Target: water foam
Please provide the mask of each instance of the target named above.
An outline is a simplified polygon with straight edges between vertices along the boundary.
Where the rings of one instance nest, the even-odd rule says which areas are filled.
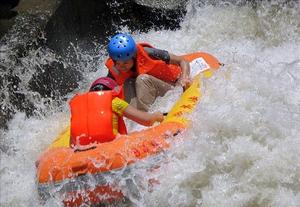
[[[138,196],[129,190],[126,192],[132,204],[139,206],[291,206],[299,206],[300,196],[300,164],[299,157],[300,111],[299,107],[300,99],[300,45],[298,4],[290,6],[273,1],[269,4],[263,1],[255,10],[249,6],[221,5],[207,4],[201,7],[192,0],[187,6],[187,15],[181,24],[182,28],[176,31],[150,31],[146,33],[135,32],[134,38],[148,42],[159,48],[178,54],[200,51],[208,52],[216,56],[226,65],[210,79],[203,82],[203,97],[195,112],[191,116],[194,121],[192,128],[181,135],[172,144],[171,150],[163,154],[158,167],[149,172],[147,166],[156,164],[157,160],[153,159],[146,160],[139,165],[132,167],[130,174],[120,174],[119,179],[125,190],[129,179],[136,187]],[[49,108],[55,113],[43,114],[28,118],[22,113],[17,113],[11,122],[7,131],[1,131],[1,184],[0,203],[4,206],[40,206],[36,193],[35,172],[34,163],[38,156],[64,128],[68,123],[67,101],[63,109]],[[83,71],[84,79],[80,88],[87,88],[89,83],[100,73],[94,72],[95,64],[104,64],[105,57],[101,55],[100,63],[93,58],[82,56],[79,50],[78,57],[94,62]],[[153,109],[168,110],[158,107],[171,105],[168,99],[179,95],[176,91],[154,103]],[[45,206],[60,206],[56,198],[48,202]],[[158,180],[160,184],[154,184],[150,189],[147,181],[151,179]],[[100,75],[104,75],[107,71],[102,71]]]

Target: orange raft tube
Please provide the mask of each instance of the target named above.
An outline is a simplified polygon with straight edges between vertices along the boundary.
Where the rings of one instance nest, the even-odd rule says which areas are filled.
[[[103,176],[115,171],[126,168],[127,166],[146,158],[153,156],[169,148],[169,143],[167,139],[173,137],[182,132],[188,127],[189,121],[185,115],[193,111],[201,96],[200,87],[201,76],[207,78],[211,76],[214,70],[218,69],[221,65],[217,59],[210,54],[197,52],[185,56],[186,60],[190,62],[191,70],[198,70],[199,75],[196,75],[192,84],[183,94],[168,114],[163,122],[158,125],[139,131],[124,135],[118,136],[115,140],[106,143],[102,143],[91,149],[82,151],[77,151],[69,147],[70,135],[70,130],[69,128],[56,139],[40,157],[37,163],[37,178],[39,194],[42,200],[46,200],[51,197],[53,197],[55,193],[59,193],[63,200],[64,206],[70,206],[91,205],[99,203],[108,203],[123,199],[124,195],[117,186],[113,186],[104,181]],[[95,183],[91,186],[85,184],[87,177],[93,176]],[[76,186],[75,182],[84,183],[80,187]]]

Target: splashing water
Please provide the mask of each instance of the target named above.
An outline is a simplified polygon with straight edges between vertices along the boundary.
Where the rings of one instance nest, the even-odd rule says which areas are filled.
[[[210,79],[203,81],[203,95],[201,101],[192,115],[193,123],[192,127],[174,141],[170,150],[156,159],[148,159],[132,167],[129,172],[116,175],[132,206],[231,206],[235,207],[250,206],[298,207],[300,202],[300,60],[300,4],[296,1],[263,1],[254,7],[246,4],[237,6],[229,3],[211,4],[191,0],[187,5],[187,13],[181,24],[181,28],[175,31],[164,30],[158,31],[152,30],[146,33],[134,32],[134,38],[138,41],[146,41],[158,48],[165,49],[175,54],[184,54],[197,51],[205,51],[217,57],[225,66]],[[58,103],[49,98],[45,101],[33,95],[33,91],[27,87],[28,78],[35,72],[32,65],[40,64],[44,61],[51,61],[52,55],[33,55],[21,60],[23,72],[16,75],[21,79],[22,90],[36,109],[35,115],[29,117],[18,110],[8,125],[8,130],[1,130],[0,202],[1,206],[40,206],[37,193],[34,163],[38,156],[67,125],[69,117],[67,101],[73,93],[65,94]],[[85,90],[95,77],[106,75],[106,70],[95,71],[99,65],[103,67],[106,56],[105,50],[100,48],[102,55],[98,56],[94,51],[87,54],[75,47],[78,67],[83,77],[77,90]],[[171,105],[179,90],[175,90],[166,97],[158,99],[151,109],[165,110],[160,105]],[[44,206],[61,206],[57,197],[47,202]],[[135,185],[135,192],[127,191],[126,184],[128,180]],[[149,188],[148,179],[158,180],[160,184],[156,184]],[[149,172],[149,167],[156,164],[160,166]],[[31,54],[37,54],[41,50],[36,50]],[[1,93],[9,93],[4,88]],[[67,65],[68,61],[60,60]],[[139,128],[135,125],[132,129]]]

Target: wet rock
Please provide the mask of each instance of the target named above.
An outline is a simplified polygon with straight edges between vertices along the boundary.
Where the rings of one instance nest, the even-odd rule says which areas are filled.
[[[68,46],[71,41],[76,45],[80,45],[87,50],[95,46],[93,42],[103,45],[106,45],[108,38],[121,28],[123,26],[127,26],[132,31],[140,31],[145,32],[151,29],[174,29],[179,28],[180,18],[184,15],[185,7],[170,9],[154,8],[139,4],[132,0],[119,0],[113,1],[107,0],[97,1],[75,0],[63,0],[59,7],[48,23],[46,29],[47,44],[49,47],[62,54]]]
[[[7,126],[6,124],[8,120],[12,118],[12,116],[16,111],[16,110],[20,111],[24,111],[27,116],[33,115],[32,114],[34,110],[34,104],[32,103],[27,99],[26,98],[26,94],[20,90],[19,85],[21,81],[20,80],[17,76],[7,74],[3,76],[0,82],[0,88],[1,90],[6,92],[6,94],[1,93],[1,97],[2,101],[0,104],[1,109],[0,116],[1,114],[0,122],[1,128],[6,128]]]
[[[0,0],[0,19],[9,19],[16,16],[19,13],[16,11],[11,10],[18,5],[20,1],[21,0]]]
[[[55,61],[48,64],[43,65],[39,72],[35,73],[29,83],[29,86],[31,90],[39,93],[42,97],[50,97],[53,99],[58,99],[63,96],[77,88],[78,86],[77,82],[82,78],[80,73],[76,72],[69,67],[65,67],[62,63]]]
[[[26,81],[23,77],[29,76],[34,71],[29,62],[32,58],[32,54],[35,51],[45,43],[43,33],[45,27],[50,14],[49,12],[41,12],[36,10],[33,12],[27,12],[23,10],[17,17],[10,20],[0,20],[1,27],[5,22],[5,28],[2,27],[0,32],[2,36],[0,40],[0,73],[1,77],[0,86],[1,89],[0,94],[1,99],[0,104],[1,109],[0,118],[0,127],[3,128],[7,127],[7,121],[10,120],[17,111],[25,112],[27,116],[31,116],[35,110],[34,103],[30,100],[25,92],[28,86]],[[10,8],[17,5],[17,1],[9,7]],[[19,11],[23,8],[18,6]]]

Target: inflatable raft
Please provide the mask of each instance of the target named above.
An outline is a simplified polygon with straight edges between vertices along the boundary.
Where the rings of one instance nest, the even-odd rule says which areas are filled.
[[[201,83],[201,77],[207,78],[211,76],[214,70],[218,69],[221,65],[217,59],[210,54],[197,52],[185,56],[186,60],[190,62],[191,68],[191,73],[199,73],[194,78],[192,85],[185,91],[169,112],[163,122],[158,125],[126,135],[121,135],[111,142],[102,143],[91,149],[82,151],[75,150],[70,147],[70,130],[69,128],[55,139],[53,143],[42,154],[37,162],[37,173],[38,191],[42,200],[46,200],[52,197],[56,193],[60,194],[65,206],[79,206],[83,204],[88,206],[100,203],[108,203],[123,199],[124,195],[118,187],[108,183],[103,178],[111,173],[127,167],[139,161],[156,155],[170,147],[168,139],[181,133],[188,128],[190,120],[187,117],[195,108],[201,97],[200,87]],[[92,186],[86,182],[92,178],[93,182]]]

